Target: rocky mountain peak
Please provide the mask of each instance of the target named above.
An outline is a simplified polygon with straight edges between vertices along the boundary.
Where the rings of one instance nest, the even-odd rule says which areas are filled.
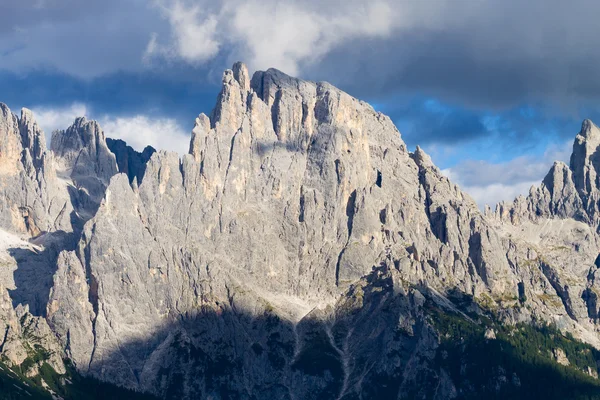
[[[598,151],[600,146],[600,131],[596,125],[589,120],[584,120],[582,124],[581,130],[577,135],[574,141],[573,150],[570,161],[570,167],[573,172],[573,179],[578,191],[585,201],[588,196],[597,191],[600,186],[598,179],[598,172],[600,172],[600,152]]]
[[[107,184],[111,177],[117,172],[117,168],[115,156],[108,148],[104,133],[97,122],[93,120],[87,120],[84,116],[76,119],[72,125],[65,130],[60,130],[53,133],[51,141],[51,148],[57,159],[59,168],[63,170],[68,176],[81,178],[90,177],[95,177]]]
[[[0,160],[0,173],[13,174],[17,172],[21,167],[29,168],[30,165],[32,172],[41,168],[44,162],[43,158],[46,152],[46,142],[44,134],[35,121],[32,113],[29,109],[22,108],[20,118],[13,114],[6,105],[0,103],[0,131],[3,133],[0,145],[0,152],[3,156]],[[23,163],[27,165],[18,166]]]
[[[42,159],[46,153],[47,149],[45,134],[38,125],[34,118],[33,113],[31,110],[24,108],[21,111],[21,117],[19,121],[21,135],[24,148],[28,149],[36,168],[40,168],[43,163]]]
[[[32,237],[31,243],[20,243],[0,255],[19,264],[0,270],[0,331],[24,349],[29,344],[19,325],[34,313],[60,368],[60,356],[68,357],[80,373],[164,398],[449,398],[471,387],[461,374],[465,354],[443,350],[451,342],[469,344],[443,330],[456,325],[474,328],[480,343],[511,337],[503,327],[546,320],[598,346],[598,264],[600,238],[593,226],[594,190],[581,194],[574,175],[579,167],[585,182],[594,183],[596,127],[586,122],[575,144],[583,151],[574,168],[556,162],[540,186],[485,218],[471,198],[444,176],[420,146],[411,154],[391,120],[365,103],[325,82],[303,81],[273,69],[250,74],[241,62],[223,74],[223,84],[211,115],[199,114],[191,135],[189,153],[183,156],[150,148],[138,153],[121,140],[107,139],[97,123],[79,117],[70,128],[54,133],[50,152],[40,148],[44,160],[56,160],[41,169],[29,168],[34,139],[43,137],[28,113],[19,119],[0,104],[0,162],[10,162],[17,172],[0,176],[0,228]],[[23,365],[25,350],[11,358],[14,365]],[[511,375],[503,376],[491,382],[520,382]],[[447,362],[456,362],[457,368],[446,369]]]
[[[240,62],[236,62],[232,68],[233,75],[235,79],[239,84],[242,90],[248,92],[250,89],[250,79],[247,67],[244,63]]]
[[[80,117],[67,129],[53,132],[51,146],[55,161],[57,174],[64,180],[72,181],[76,189],[71,195],[75,200],[75,206],[78,218],[81,224],[94,215],[104,195],[111,178],[118,172],[116,156],[108,148],[105,135],[100,126],[96,121]]]
[[[590,120],[586,119],[582,123],[581,129],[574,139],[573,148],[568,167],[564,162],[555,162],[539,187],[533,187],[527,197],[519,197],[513,202],[501,202],[496,208],[495,217],[504,220],[508,219],[514,222],[533,220],[550,216],[555,216],[563,218],[572,218],[588,223],[596,229],[600,229],[600,129]]]
[[[599,138],[600,136],[600,131],[596,124],[591,120],[589,119],[583,119],[582,124],[580,132],[578,135],[585,137],[586,139]]]
[[[211,122],[208,116],[202,113],[195,119],[195,125],[192,131],[189,150],[189,154],[192,155],[195,161],[200,161],[201,157],[202,157],[201,153],[203,144],[202,142],[211,129]]]

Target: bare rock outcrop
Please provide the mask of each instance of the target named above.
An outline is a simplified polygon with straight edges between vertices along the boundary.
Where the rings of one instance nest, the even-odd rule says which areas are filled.
[[[460,384],[439,362],[442,337],[432,313],[442,311],[473,324],[472,315],[490,315],[507,324],[549,321],[578,338],[598,346],[599,257],[597,148],[600,143],[600,131],[587,120],[575,141],[571,166],[556,162],[540,186],[511,204],[499,204],[495,211],[482,214],[473,200],[441,173],[421,147],[410,153],[389,117],[327,83],[300,80],[273,69],[257,72],[251,77],[241,62],[225,72],[214,111],[197,117],[186,156],[149,149],[139,154],[121,141],[108,140],[97,123],[80,117],[69,129],[53,134],[51,152],[45,149],[43,134],[26,111],[19,119],[4,108],[0,125],[0,182],[17,182],[23,190],[0,190],[0,228],[37,237],[6,257],[12,267],[1,275],[8,289],[5,296],[0,288],[0,327],[9,332],[0,350],[19,363],[25,346],[16,316],[39,322],[39,331],[56,353],[68,358],[80,372],[128,388],[149,392],[164,398],[351,398],[355,397],[456,398]],[[470,310],[460,310],[455,299],[468,299]],[[24,286],[16,271],[31,271]]]
[[[61,230],[66,230],[70,228],[69,214],[72,208],[62,182],[56,177],[52,154],[46,150],[46,143],[44,134],[33,120],[30,110],[23,109],[20,118],[10,112],[7,106],[0,103],[0,185],[2,189],[0,197],[0,219],[3,227],[9,227],[14,231],[35,236],[44,231]]]
[[[503,202],[497,205],[494,212],[489,211],[489,215],[504,222],[517,223],[529,220],[534,221],[546,218],[570,218],[587,223],[597,228],[600,223],[600,217],[598,213],[600,197],[600,179],[597,171],[600,167],[600,154],[597,149],[600,144],[600,130],[591,120],[584,120],[580,131],[575,138],[569,166],[561,162],[555,162],[539,187],[532,187],[527,197],[520,196],[513,203]]]
[[[78,254],[89,280],[90,303],[80,310],[95,310],[91,328],[68,345],[86,349],[92,334],[95,340],[89,363],[89,373],[124,386],[161,392],[155,385],[160,369],[172,348],[190,342],[190,328],[177,322],[184,315],[186,321],[208,313],[245,313],[254,319],[266,312],[285,316],[290,327],[309,310],[331,304],[377,265],[391,265],[408,284],[429,286],[443,292],[450,289],[492,299],[517,298],[519,277],[503,251],[505,243],[479,212],[473,201],[445,178],[421,149],[411,155],[389,118],[326,83],[315,83],[295,79],[275,70],[257,73],[249,81],[245,66],[237,64],[224,74],[223,86],[211,116],[199,115],[191,138],[190,153],[181,159],[174,153],[157,152],[148,160],[142,181],[133,186],[123,174],[112,177],[96,215],[86,223]],[[55,309],[54,318],[73,313],[70,301]],[[179,325],[180,334],[167,333],[162,326]],[[280,337],[284,344],[292,333],[285,330]],[[289,364],[295,349],[280,361]],[[218,353],[204,349],[211,359],[219,358]],[[119,345],[125,341],[133,344],[125,350]],[[221,336],[231,334],[215,327]],[[206,386],[200,392],[206,394],[211,390]]]

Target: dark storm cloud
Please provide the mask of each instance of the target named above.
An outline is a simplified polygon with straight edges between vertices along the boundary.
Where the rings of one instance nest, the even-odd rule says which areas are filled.
[[[150,2],[138,0],[0,0],[0,69],[26,74],[33,70],[54,70],[79,77],[88,78],[121,70],[138,71],[143,68],[142,58],[151,33],[150,29],[160,31],[164,26],[162,18],[149,6]]]
[[[193,0],[0,0],[0,100],[21,105],[87,102],[97,109],[118,113],[148,113],[160,109],[167,114],[194,115],[212,107],[222,69],[238,59],[246,60],[252,69],[273,66],[309,79],[327,80],[361,98],[381,105],[397,121],[409,141],[452,143],[496,135],[501,140],[523,143],[535,129],[533,123],[546,125],[550,131],[564,128],[547,125],[560,120],[571,121],[594,114],[600,99],[599,47],[600,27],[596,22],[600,3],[586,1],[530,0],[525,2],[513,0],[359,1],[254,1],[232,0],[215,1]],[[555,116],[526,119],[517,110],[533,103],[536,109],[551,109]],[[425,108],[422,98],[435,99],[448,110]],[[501,113],[501,125],[491,128],[487,116]],[[402,107],[394,103],[399,96],[408,99]]]
[[[233,58],[246,57],[251,65],[283,67],[313,79],[331,81],[362,97],[412,93],[476,107],[502,108],[541,99],[574,103],[596,99],[600,93],[600,75],[595,67],[600,61],[597,49],[600,26],[595,21],[600,5],[590,1],[531,0],[526,2],[513,0],[499,1],[494,0],[380,1],[370,8],[361,2],[244,1],[106,0],[4,0],[0,14],[0,58],[3,67],[21,72],[29,68],[53,68],[82,77],[96,76],[121,70],[138,71],[144,69],[143,57],[154,34],[171,51],[159,53],[172,55],[172,62],[187,62],[196,55],[204,57],[213,53],[199,48],[203,39],[219,49],[207,62],[220,61],[214,67],[223,69]],[[266,40],[267,29],[256,30],[254,25],[269,22],[278,28],[276,37]],[[307,22],[307,26],[296,26],[293,21]]]
[[[0,14],[0,33],[11,32],[15,30],[22,30],[29,27],[45,23],[60,24],[81,17],[90,12],[97,15],[103,11],[110,12],[119,2],[108,0],[103,1],[97,0],[84,1],[74,0],[3,0],[2,5],[2,11]]]
[[[585,1],[570,2],[530,0],[532,1],[454,1],[445,16],[433,17],[430,23],[416,24],[406,28],[399,27],[385,41],[366,38],[346,43],[332,50],[320,63],[307,67],[307,75],[323,77],[343,86],[359,96],[374,97],[392,93],[415,94],[440,98],[445,101],[458,102],[473,108],[501,109],[528,102],[550,101],[574,107],[583,102],[595,101],[600,95],[600,74],[596,66],[600,61],[599,43],[600,27],[595,20],[600,10],[600,3]],[[426,2],[433,9],[436,5],[444,2]],[[397,2],[399,9],[411,2]]]

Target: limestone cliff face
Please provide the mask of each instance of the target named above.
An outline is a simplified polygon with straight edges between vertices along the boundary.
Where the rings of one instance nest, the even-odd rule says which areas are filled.
[[[28,112],[17,119],[4,106],[0,121],[0,178],[42,188],[26,198],[27,190],[2,190],[1,229],[30,236],[38,251],[23,250],[15,266],[2,276],[13,297],[0,297],[1,320],[12,331],[19,331],[13,310],[19,303],[34,304],[27,312],[53,331],[56,353],[69,358],[79,371],[110,382],[170,398],[334,398],[387,395],[431,398],[449,398],[456,394],[456,383],[435,362],[439,336],[427,313],[426,303],[458,312],[450,299],[458,293],[469,297],[505,322],[558,321],[560,327],[589,342],[600,345],[596,331],[598,312],[595,262],[600,246],[597,233],[598,190],[595,155],[600,139],[600,131],[588,121],[577,137],[570,168],[557,162],[539,188],[510,205],[499,205],[495,213],[482,215],[473,200],[443,176],[422,148],[410,153],[389,118],[329,84],[298,80],[273,69],[250,76],[244,64],[238,63],[226,71],[214,111],[197,117],[186,156],[150,149],[138,154],[122,142],[108,141],[97,123],[80,118],[72,127],[54,134],[50,151]],[[33,275],[46,289],[40,294],[24,290],[17,272],[33,265],[47,265],[44,276]],[[38,205],[27,219],[9,219],[26,204]],[[18,334],[10,351],[18,364],[20,340]],[[62,213],[56,210],[57,199],[64,199]]]
[[[53,156],[46,148],[46,143],[44,135],[35,122],[30,111],[23,108],[20,118],[12,114],[5,105],[0,104],[0,185],[2,189],[0,196],[0,218],[3,226],[20,233],[28,233],[33,236],[43,231],[63,229],[69,229],[69,222],[70,202],[67,194],[63,189],[63,184],[57,179],[53,165]]]
[[[556,308],[551,306],[552,301],[540,301],[536,306],[561,317],[562,324],[570,325],[575,321],[574,329],[586,331],[582,335],[592,342],[597,343],[598,306],[597,301],[598,284],[595,279],[598,267],[600,218],[598,213],[600,188],[598,156],[600,148],[600,129],[589,120],[585,120],[575,138],[569,166],[559,161],[554,164],[539,187],[532,187],[527,197],[520,196],[512,203],[503,202],[497,205],[494,212],[488,211],[487,216],[501,234],[508,239],[513,250],[509,250],[508,258],[514,258],[511,262],[522,265],[528,262],[529,271],[522,269],[528,281],[533,299],[545,297],[548,292],[557,295],[556,304],[564,306]]]

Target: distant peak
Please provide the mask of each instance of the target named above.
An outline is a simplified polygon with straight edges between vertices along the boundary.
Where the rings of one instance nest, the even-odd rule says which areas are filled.
[[[29,109],[24,107],[21,110],[21,119],[24,120],[33,120],[34,118],[33,112]]]
[[[599,128],[589,119],[585,119],[582,123],[580,134],[586,138],[589,138],[591,135],[596,134],[596,135],[600,134]]]
[[[570,168],[562,161],[554,161],[552,168],[556,169],[565,170]]]
[[[244,92],[248,92],[250,89],[250,79],[248,70],[245,64],[239,61],[234,63],[231,69],[226,69],[223,74],[222,81],[223,87],[238,86]]]
[[[76,117],[72,126],[81,126],[87,123],[88,121],[86,117],[84,116],[80,116],[82,117]]]
[[[244,63],[238,61],[232,66],[232,70],[234,78],[240,85],[241,88],[247,91],[251,90],[250,89],[250,79],[247,67]]]

